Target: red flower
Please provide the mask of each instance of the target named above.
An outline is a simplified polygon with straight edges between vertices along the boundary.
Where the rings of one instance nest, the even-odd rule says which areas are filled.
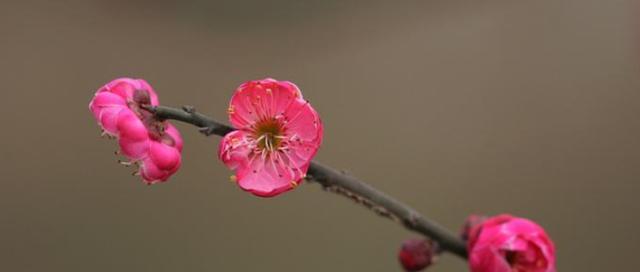
[[[555,272],[555,246],[543,229],[535,223],[529,220],[505,214],[493,217],[471,228],[468,235],[469,264],[472,272]]]
[[[228,112],[231,123],[237,130],[227,134],[221,142],[218,153],[219,157],[225,165],[236,172],[236,176],[232,177],[244,191],[248,191],[257,196],[268,197],[274,196],[295,188],[304,178],[312,160],[321,144],[323,127],[318,114],[311,106],[308,101],[304,100],[300,91],[296,85],[287,81],[279,81],[272,79],[264,79],[243,83],[236,91],[231,100]]]

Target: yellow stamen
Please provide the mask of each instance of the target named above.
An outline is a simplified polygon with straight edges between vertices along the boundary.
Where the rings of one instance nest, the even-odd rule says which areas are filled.
[[[233,182],[237,182],[237,177],[235,175],[231,175],[230,177],[230,181]]]

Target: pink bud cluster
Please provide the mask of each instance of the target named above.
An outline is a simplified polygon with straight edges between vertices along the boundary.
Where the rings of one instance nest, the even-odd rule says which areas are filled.
[[[103,130],[104,134],[117,138],[121,153],[130,160],[127,164],[138,165],[139,173],[145,183],[151,184],[165,181],[178,170],[181,164],[181,153],[183,145],[182,139],[177,129],[169,122],[157,119],[147,108],[160,104],[157,95],[149,84],[142,79],[118,78],[108,83],[99,89],[89,104],[89,108],[96,120]]]

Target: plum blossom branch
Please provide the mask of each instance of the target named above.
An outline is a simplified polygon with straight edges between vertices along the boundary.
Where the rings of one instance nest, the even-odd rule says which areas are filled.
[[[365,206],[380,215],[401,223],[408,229],[420,233],[437,242],[441,250],[450,252],[462,258],[467,258],[466,243],[457,236],[440,225],[426,218],[409,206],[390,196],[376,189],[362,181],[341,171],[333,169],[316,161],[312,161],[308,173],[307,179],[317,182],[326,190],[345,196]],[[181,109],[163,106],[144,106],[145,109],[155,114],[156,118],[177,120],[197,126],[203,134],[223,136],[235,129],[227,125],[223,124],[195,111],[192,106],[185,106]]]

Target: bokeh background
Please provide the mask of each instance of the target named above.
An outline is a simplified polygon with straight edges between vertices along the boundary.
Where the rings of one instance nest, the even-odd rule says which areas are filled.
[[[119,76],[144,77],[154,86],[164,104],[176,106],[187,104],[226,122],[225,110],[233,89],[246,80],[270,77],[295,81],[322,116],[325,124],[325,141],[317,158],[327,164],[344,169],[417,208],[422,213],[457,231],[468,213],[511,213],[533,219],[545,227],[557,244],[559,271],[631,271],[640,266],[639,253],[640,101],[640,6],[635,0],[534,0],[322,1],[2,1],[0,5],[0,121],[2,125],[0,167],[0,271],[400,271],[395,255],[401,240],[416,235],[340,197],[322,191],[317,184],[306,184],[278,198],[259,199],[241,191],[227,179],[231,173],[216,160],[217,137],[205,138],[188,125],[177,124],[186,141],[182,169],[168,183],[147,187],[116,162],[116,142],[103,139],[86,106],[97,87]],[[465,262],[446,254],[431,271],[467,271]]]

